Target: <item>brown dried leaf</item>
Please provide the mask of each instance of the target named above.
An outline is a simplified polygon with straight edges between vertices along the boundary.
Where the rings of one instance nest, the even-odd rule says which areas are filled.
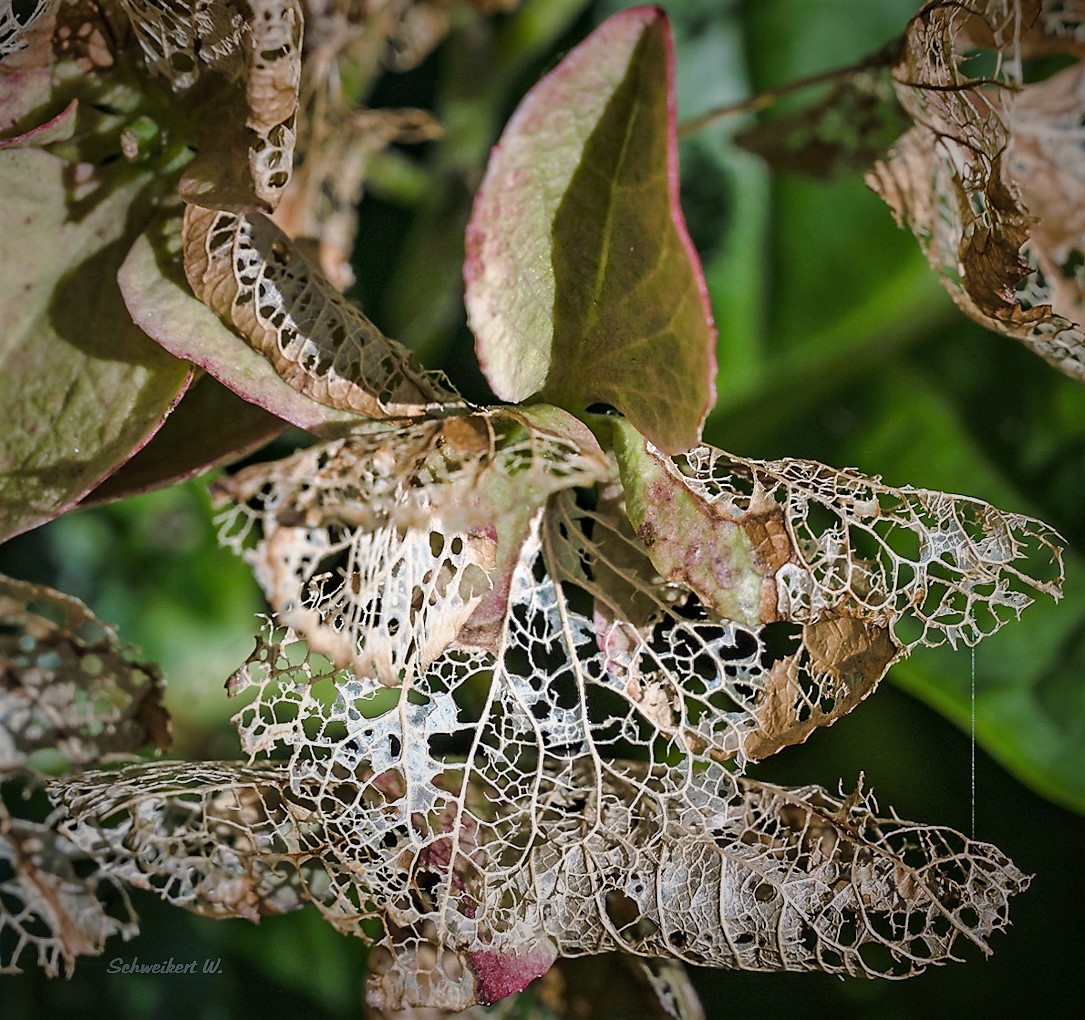
[[[440,137],[440,123],[428,112],[415,109],[382,109],[340,110],[326,99],[318,114],[300,123],[299,153],[292,179],[275,213],[275,221],[291,238],[315,247],[317,263],[333,285],[343,292],[355,282],[351,263],[357,229],[357,208],[371,157],[392,145],[417,143]]]
[[[0,576],[0,775],[21,769],[37,750],[54,749],[76,768],[131,755],[148,746],[164,750],[170,743],[170,720],[162,702],[164,684],[156,667],[136,661],[111,629],[99,622],[80,601],[45,587]]]
[[[1037,0],[971,0],[957,4],[930,3],[909,23],[903,58],[894,73],[899,100],[916,123],[868,176],[868,184],[888,203],[898,221],[911,227],[944,286],[962,310],[987,327],[1017,338],[1064,373],[1085,381],[1085,335],[1081,265],[1085,242],[1075,210],[1083,205],[1080,119],[1085,110],[1080,62],[1039,83],[1023,84],[1021,56],[1059,49],[1081,56],[1085,49],[1071,31],[1079,21],[1072,5],[1060,4],[1041,13]],[[970,79],[965,65],[971,48],[978,45],[998,52],[997,75],[991,82]]]
[[[405,348],[384,336],[357,308],[346,301],[270,220],[258,213],[246,216],[189,205],[185,213],[183,236],[184,269],[195,294],[272,364],[280,376],[296,390],[322,404],[376,418],[415,417],[461,401],[440,378],[419,368]]]
[[[300,0],[202,0],[194,5],[182,0],[119,0],[129,18],[149,69],[167,80],[176,93],[202,89],[202,100],[214,104],[214,117],[204,118],[198,132],[197,157],[184,173],[180,186],[182,197],[205,207],[241,209],[257,204],[273,210],[290,177],[294,149],[298,92],[301,73],[301,40],[303,17]]]

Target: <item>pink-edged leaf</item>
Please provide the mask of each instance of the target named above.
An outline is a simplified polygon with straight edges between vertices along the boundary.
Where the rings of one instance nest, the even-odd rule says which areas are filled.
[[[201,375],[149,444],[82,500],[81,506],[102,504],[176,483],[239,460],[281,434],[288,424],[282,419],[243,399],[208,375]]]
[[[40,149],[11,149],[0,152],[0,262],[13,269],[0,275],[0,393],[0,539],[30,529],[67,510],[148,441],[187,387],[193,369],[158,348],[132,323],[116,285],[116,271],[147,213],[142,203],[153,174],[118,162],[104,167],[68,163]]]
[[[576,414],[595,402],[613,405],[661,449],[676,453],[698,443],[702,423],[714,399],[715,333],[700,266],[687,234],[678,200],[672,44],[667,20],[658,8],[640,6],[615,15],[566,57],[521,103],[494,151],[476,201],[467,236],[466,301],[482,369],[499,397],[521,401],[536,393]]]
[[[170,353],[198,365],[241,398],[296,426],[319,435],[339,435],[363,420],[357,415],[313,402],[281,379],[269,361],[239,339],[209,308],[191,294],[181,264],[181,223],[178,214],[162,218],[135,242],[117,277],[128,309],[136,324]]]

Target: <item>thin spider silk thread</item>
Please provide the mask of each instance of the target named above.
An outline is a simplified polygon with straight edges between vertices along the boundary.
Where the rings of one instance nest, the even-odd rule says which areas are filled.
[[[974,645],[971,649],[970,711],[971,769],[971,836],[974,840],[976,833],[976,656]]]

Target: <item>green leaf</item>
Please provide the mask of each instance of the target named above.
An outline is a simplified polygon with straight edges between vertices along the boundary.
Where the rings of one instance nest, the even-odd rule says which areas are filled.
[[[238,396],[209,376],[205,375],[198,378],[150,442],[82,501],[81,506],[108,502],[176,483],[237,460],[281,434],[288,425],[285,421]]]
[[[657,8],[633,8],[608,20],[529,93],[509,124],[492,157],[468,227],[465,273],[467,306],[482,368],[495,392],[505,400],[523,400],[536,394],[577,414],[599,402],[616,406],[650,440],[669,453],[694,446],[714,395],[714,331],[701,272],[678,205],[672,50],[667,20]]]
[[[68,509],[151,437],[188,385],[192,368],[159,350],[131,321],[116,284],[116,271],[149,214],[145,195],[154,173],[117,162],[98,167],[71,164],[45,151],[12,149],[0,152],[0,258],[6,266],[19,268],[0,275],[0,425],[0,539],[34,527]]]

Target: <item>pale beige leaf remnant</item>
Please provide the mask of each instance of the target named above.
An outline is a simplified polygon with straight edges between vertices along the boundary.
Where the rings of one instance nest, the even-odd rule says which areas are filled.
[[[0,973],[19,973],[24,956],[30,955],[36,965],[52,978],[63,972],[70,978],[77,956],[101,954],[106,939],[118,933],[126,941],[138,933],[137,918],[129,900],[126,886],[48,826],[11,817],[0,803],[0,939]]]
[[[868,184],[888,203],[897,220],[914,231],[939,279],[962,310],[987,327],[1017,338],[1065,374],[1085,381],[1085,275],[1081,271],[1085,242],[1079,211],[1085,201],[1085,162],[1081,121],[1085,111],[1085,89],[1080,59],[1085,53],[1079,6],[1073,3],[1040,4],[1035,0],[967,0],[959,3],[929,3],[907,27],[901,61],[893,70],[898,100],[916,123],[868,174]],[[1033,54],[1057,52],[1075,56],[1079,61],[1038,82],[1025,83],[1022,59]],[[995,70],[992,79],[972,79],[967,68],[977,47],[995,53]]]
[[[416,417],[462,402],[441,378],[418,367],[407,349],[384,336],[357,307],[349,303],[299,252],[293,242],[268,219],[260,214],[241,215],[189,205],[185,212],[183,241],[185,272],[195,295],[273,364],[280,376],[298,391],[327,406],[355,412],[374,418]]]
[[[585,427],[560,409],[507,409],[433,420],[349,437],[304,450],[281,462],[255,466],[220,484],[219,495],[237,504],[224,520],[223,539],[249,561],[277,617],[306,636],[311,648],[362,675],[378,676],[391,685],[409,681],[454,643],[483,644],[506,612],[509,581],[529,519],[554,491],[594,483],[611,468]]]
[[[244,20],[240,6],[227,0],[199,0],[195,3],[184,0],[119,0],[127,15],[149,69],[169,82],[176,91],[184,91],[194,86],[205,71],[217,72],[227,79],[239,78],[244,74],[245,64],[243,52]]]
[[[44,587],[0,576],[0,775],[20,771],[35,752],[52,748],[74,767],[130,756],[149,745],[164,750],[170,743],[169,717],[162,703],[163,683],[156,667],[136,661],[110,628],[99,622],[80,601]]]
[[[21,10],[17,10],[15,4],[9,1],[0,7],[0,59],[6,58],[32,45],[32,35],[35,25],[57,6],[57,0],[32,0],[29,6],[24,4]]]
[[[905,977],[963,956],[971,947],[989,953],[988,938],[1008,925],[1008,899],[1028,886],[1028,878],[995,848],[946,829],[879,818],[873,798],[859,790],[840,798],[814,786],[790,790],[737,777],[716,765],[701,771],[558,755],[533,764],[492,754],[493,770],[459,770],[437,763],[432,746],[452,721],[435,690],[388,716],[413,715],[417,731],[397,750],[364,711],[369,696],[357,682],[343,677],[334,686],[334,704],[302,684],[266,689],[244,716],[259,745],[286,749],[292,759],[260,765],[162,763],[94,773],[50,787],[68,815],[64,835],[133,885],[157,890],[167,901],[215,916],[250,916],[255,903],[313,902],[338,929],[374,942],[367,1000],[381,1011],[414,1006],[460,1009],[516,992],[548,969],[557,955],[573,956],[614,951],[733,969]],[[300,719],[272,723],[269,713],[311,708],[307,737]],[[375,757],[395,762],[378,771]],[[503,732],[516,733],[510,716]]]
[[[886,486],[878,480],[804,461],[756,462],[703,446],[672,460],[647,443],[639,460],[622,452],[611,466],[568,426],[527,427],[526,412],[495,411],[345,439],[304,451],[279,465],[251,468],[221,488],[238,506],[226,518],[223,537],[249,559],[280,621],[298,629],[313,650],[381,685],[414,685],[432,668],[463,675],[492,671],[491,686],[532,702],[537,740],[594,744],[594,726],[650,749],[658,736],[682,753],[744,762],[765,757],[845,715],[872,691],[891,664],[917,645],[972,645],[1024,611],[1038,591],[1058,597],[1062,574],[1058,536],[1039,523],[960,496]],[[732,605],[732,588],[752,593]]]
[[[805,460],[756,461],[702,446],[674,460],[671,470],[680,476],[691,493],[721,516],[748,523],[753,538],[763,530],[772,550],[758,559],[774,568],[777,618],[807,624],[844,617],[889,628],[899,646],[974,645],[1023,612],[1038,592],[1059,599],[1062,579],[1061,539],[1051,528],[1028,516],[1005,512],[975,498],[906,486],[895,488],[874,477]],[[780,562],[781,527],[790,556]]]
[[[333,285],[342,292],[354,283],[352,260],[357,230],[357,207],[362,195],[363,185],[372,157],[394,144],[415,144],[440,137],[441,125],[431,113],[416,109],[342,109],[329,103],[315,106],[321,111],[303,119],[299,126],[299,142],[294,175],[275,213],[275,222],[290,236],[315,247],[317,263]]]

